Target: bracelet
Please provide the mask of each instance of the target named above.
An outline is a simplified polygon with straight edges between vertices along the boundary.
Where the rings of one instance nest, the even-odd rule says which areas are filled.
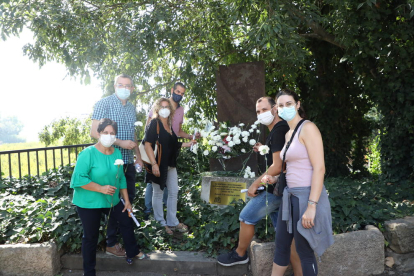
[[[150,164],[153,166],[157,164],[158,163],[155,161]]]
[[[308,200],[308,204],[313,205],[313,204],[317,205],[319,203],[317,202],[312,200]]]

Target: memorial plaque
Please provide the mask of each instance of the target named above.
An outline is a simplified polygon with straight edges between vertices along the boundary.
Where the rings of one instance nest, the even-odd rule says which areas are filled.
[[[246,202],[246,193],[239,192],[243,189],[246,189],[246,183],[242,182],[231,182],[211,181],[209,201],[210,204],[227,205],[231,204],[235,200],[241,199]]]
[[[216,76],[217,92],[217,118],[219,122],[229,122],[231,126],[243,123],[246,125],[251,125],[257,120],[256,109],[256,101],[265,95],[265,65],[263,61],[234,64],[226,66],[220,66]],[[254,154],[249,157],[248,164],[255,173],[258,174],[258,163],[263,170],[264,158],[257,154]],[[231,160],[226,161],[226,170],[233,171],[237,171],[242,169],[244,163],[233,157]],[[218,160],[210,159],[210,171],[222,170]],[[265,127],[261,125],[259,127],[261,131],[259,141],[265,143]]]

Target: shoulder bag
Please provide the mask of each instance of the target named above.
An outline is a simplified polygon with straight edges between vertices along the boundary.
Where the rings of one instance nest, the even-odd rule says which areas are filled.
[[[158,165],[159,167],[161,160],[162,148],[160,144],[159,143],[159,123],[157,119],[157,140],[154,149],[154,155]],[[143,143],[140,143],[139,147],[139,151],[141,156],[142,161],[146,164],[151,165],[151,162],[146,152],[145,147],[145,142],[143,138]]]
[[[303,119],[300,121],[299,121],[289,141],[286,146],[285,150],[283,154],[282,167],[281,172],[275,185],[273,192],[274,195],[278,196],[282,196],[284,190],[287,185],[286,178],[286,174],[284,171],[285,163],[285,159],[286,153],[299,127],[305,120]]]

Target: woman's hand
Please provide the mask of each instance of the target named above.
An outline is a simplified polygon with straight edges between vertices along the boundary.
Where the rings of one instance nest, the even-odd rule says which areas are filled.
[[[196,140],[192,140],[189,142],[182,143],[182,147],[190,147],[198,142]]]
[[[273,184],[277,181],[278,177],[277,176],[265,175],[261,180],[261,182],[267,185],[268,184]]]
[[[129,199],[127,202],[124,198],[125,204],[124,209],[121,211],[124,212],[127,210],[131,211],[132,213],[132,206],[130,202],[129,203]]]
[[[160,177],[160,172],[158,164],[154,164],[153,166],[152,164],[152,172],[156,177]]]
[[[314,225],[314,221],[316,213],[316,205],[314,204],[310,205],[308,205],[307,209],[303,215],[302,218],[302,226],[307,229],[309,229],[313,227]]]
[[[263,145],[259,142],[258,142],[253,146],[253,150],[256,152],[260,151],[259,150],[259,147]]]
[[[113,195],[115,193],[116,189],[116,187],[109,185],[104,185],[106,186],[101,186],[100,192],[104,194],[111,195]]]

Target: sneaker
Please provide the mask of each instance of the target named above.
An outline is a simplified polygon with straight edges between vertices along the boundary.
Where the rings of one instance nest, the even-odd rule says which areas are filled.
[[[106,254],[115,256],[116,257],[125,257],[125,251],[122,247],[121,244],[117,243],[112,247],[106,247]]]
[[[246,254],[242,257],[241,257],[237,254],[236,249],[235,249],[231,251],[231,252],[220,255],[217,259],[217,260],[220,265],[227,266],[231,266],[241,264],[245,264],[249,262],[249,258],[246,251]]]

